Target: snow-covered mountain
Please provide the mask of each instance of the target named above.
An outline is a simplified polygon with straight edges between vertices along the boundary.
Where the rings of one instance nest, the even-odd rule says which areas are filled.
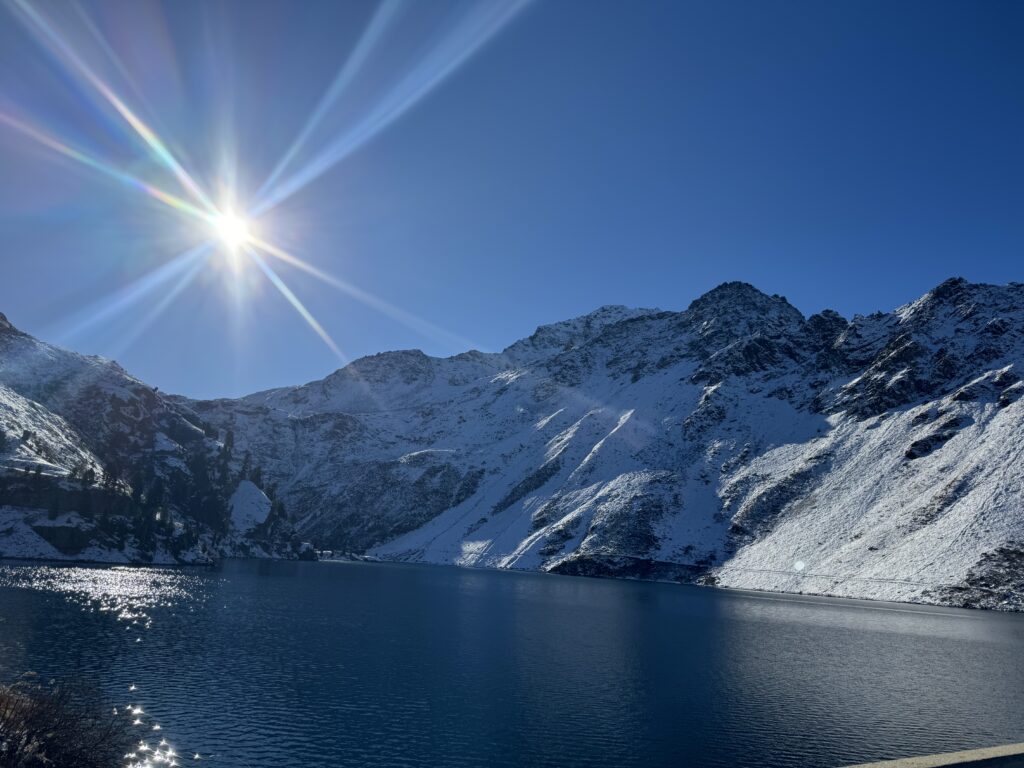
[[[443,359],[408,350],[360,359],[320,381],[231,400],[199,401],[160,397],[161,407],[233,445],[229,476],[253,476],[275,491],[280,516],[320,547],[386,559],[717,583],[723,586],[1024,609],[1024,381],[1024,285],[976,285],[954,278],[895,311],[845,319],[831,310],[806,318],[784,299],[742,283],[724,283],[679,312],[605,307],[581,318],[546,326],[500,353],[469,352]],[[28,383],[46,387],[46,376],[31,374],[15,392],[25,398]]]
[[[222,554],[298,555],[300,545],[286,521],[270,517],[271,500],[231,466],[231,440],[222,441],[213,427],[128,374],[115,363],[96,357],[86,357],[45,344],[15,328],[0,314],[0,556],[135,562],[204,562]],[[234,520],[245,520],[245,528],[233,524]]]
[[[897,311],[846,320],[830,310],[807,318],[785,300],[741,283],[724,283],[680,312],[605,307],[581,318],[543,327],[499,354],[467,353],[442,360],[409,350],[363,358],[320,381],[242,398],[189,404],[204,421],[234,433],[239,453],[249,452],[273,481],[303,535],[326,547],[391,559],[577,573],[699,580],[737,587],[988,605],[1024,605],[1024,406],[1018,372],[1024,364],[1024,285],[990,286],[951,280]]]

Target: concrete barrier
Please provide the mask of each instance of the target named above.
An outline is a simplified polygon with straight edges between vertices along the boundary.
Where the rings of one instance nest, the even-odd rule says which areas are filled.
[[[1024,743],[1019,743],[994,747],[956,752],[867,763],[846,767],[850,768],[939,768],[945,766],[967,766],[981,768],[1024,768]]]

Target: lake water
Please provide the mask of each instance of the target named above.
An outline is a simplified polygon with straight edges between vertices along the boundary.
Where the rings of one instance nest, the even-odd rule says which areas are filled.
[[[31,670],[43,676],[76,677],[98,684],[118,703],[142,706],[140,738],[166,737],[180,752],[199,753],[206,766],[835,766],[858,761],[1024,741],[1024,616],[734,592],[684,586],[436,567],[374,564],[232,561],[216,569],[148,569],[0,564],[0,678]]]

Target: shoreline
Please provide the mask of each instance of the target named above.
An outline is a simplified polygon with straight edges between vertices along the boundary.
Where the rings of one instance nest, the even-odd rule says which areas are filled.
[[[79,565],[139,568],[217,568],[227,560],[280,560],[284,562],[306,562],[424,566],[513,573],[533,573],[550,577],[579,578],[645,584],[660,584],[681,587],[696,587],[762,598],[771,597],[775,599],[786,597],[815,598],[851,602],[865,602],[905,606],[911,605],[926,608],[946,608],[994,613],[1024,614],[1024,608],[1008,607],[990,607],[918,600],[893,600],[875,597],[843,595],[825,592],[760,589],[659,578],[645,578],[634,575],[614,575],[596,572],[569,572],[524,568],[499,568],[486,565],[465,565],[424,561],[394,560],[355,555],[304,560],[279,557],[224,557],[212,562],[178,562],[168,563],[126,562],[115,560],[75,559],[56,559],[48,557],[32,557],[0,554],[0,565],[7,563],[28,565],[37,564],[56,566],[63,565],[72,566]],[[695,567],[677,563],[671,564],[678,568]]]

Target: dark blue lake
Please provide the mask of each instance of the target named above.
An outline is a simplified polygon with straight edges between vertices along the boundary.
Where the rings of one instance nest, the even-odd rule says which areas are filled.
[[[947,609],[731,592],[695,587],[450,568],[374,564],[235,561],[216,569],[147,569],[0,564],[0,677],[8,679],[22,672],[85,679],[103,688],[116,703],[141,707],[139,739],[165,738],[180,751],[211,766],[831,766],[867,760],[1024,741],[1024,616]]]

